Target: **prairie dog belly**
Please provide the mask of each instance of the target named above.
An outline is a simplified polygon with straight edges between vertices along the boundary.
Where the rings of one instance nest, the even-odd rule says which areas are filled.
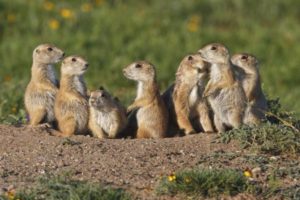
[[[148,123],[146,124],[151,126],[151,125],[155,126],[156,122],[155,122],[157,119],[153,113],[157,112],[154,108],[153,110],[153,106],[147,106],[145,107],[139,108],[137,112],[136,117],[138,125],[139,126],[146,122],[146,123]]]
[[[149,131],[153,132],[153,128],[155,131],[156,129],[161,130],[163,126],[163,123],[160,121],[166,116],[163,116],[163,113],[161,109],[157,106],[153,105],[153,103],[139,109],[138,110],[136,116],[138,127],[143,127],[141,128],[149,129]]]
[[[115,121],[111,116],[109,113],[98,112],[97,115],[97,123],[103,130],[106,134],[109,134],[110,133],[114,123],[115,123]]]
[[[74,118],[75,122],[76,122],[77,132],[80,132],[85,131],[88,121],[88,103],[86,102],[73,100],[73,101],[63,103],[61,107],[61,113],[63,118]]]
[[[194,86],[192,90],[189,95],[188,99],[189,103],[189,107],[191,108],[195,106],[197,103],[199,99],[199,97],[198,86]]]
[[[42,91],[30,90],[25,96],[25,105],[28,110],[34,111],[38,109],[45,109],[46,111],[46,121],[49,122],[53,121],[55,119],[54,114],[54,107],[55,99],[57,92],[52,90],[46,90]]]
[[[228,123],[228,115],[232,115],[230,114],[235,110],[239,110],[243,113],[245,108],[246,103],[244,94],[241,87],[230,87],[230,88],[226,88],[222,89],[215,94],[209,97],[209,100],[213,109],[215,114],[217,114],[220,119],[225,123]]]
[[[53,106],[55,101],[55,97],[57,93],[58,92],[48,91],[41,91],[39,92],[30,92],[29,95],[26,96],[25,103],[29,105],[40,107],[51,107],[53,110]]]

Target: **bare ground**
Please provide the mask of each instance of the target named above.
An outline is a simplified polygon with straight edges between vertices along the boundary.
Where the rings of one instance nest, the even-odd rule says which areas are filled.
[[[0,187],[3,188],[13,185],[18,189],[34,183],[37,177],[47,174],[61,174],[67,172],[71,172],[73,178],[101,183],[115,187],[120,187],[125,189],[131,193],[136,199],[168,199],[171,197],[157,196],[154,191],[161,177],[182,169],[193,168],[203,161],[210,165],[223,163],[219,166],[228,166],[243,169],[244,167],[241,162],[225,159],[215,160],[206,156],[219,152],[226,153],[244,154],[237,143],[224,144],[215,142],[216,134],[199,134],[183,137],[160,139],[129,139],[101,140],[87,136],[74,136],[69,139],[65,139],[51,136],[42,128],[16,127],[0,125]],[[180,195],[172,198],[180,199]]]

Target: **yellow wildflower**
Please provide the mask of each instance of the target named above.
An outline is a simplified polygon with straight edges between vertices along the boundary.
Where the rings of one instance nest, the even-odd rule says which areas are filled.
[[[187,23],[187,28],[189,32],[197,32],[199,28],[201,21],[201,17],[197,15],[194,15],[190,17]]]
[[[185,179],[185,183],[190,183],[191,182],[191,178],[187,177]]]
[[[6,191],[6,195],[9,200],[14,200],[15,196],[15,190],[11,190],[7,192]]]
[[[16,15],[11,13],[7,15],[7,21],[10,23],[14,23],[16,20]]]
[[[176,180],[176,176],[173,174],[172,174],[168,176],[168,180],[171,182],[175,181]]]
[[[53,10],[55,5],[54,4],[54,3],[49,1],[45,1],[43,5],[43,6],[45,10],[49,11]]]
[[[58,20],[54,19],[51,19],[48,24],[51,29],[53,30],[57,30],[58,29],[60,25]]]
[[[68,19],[73,17],[74,15],[73,11],[69,9],[65,8],[64,8],[60,10],[60,13],[62,17]]]
[[[95,0],[96,5],[100,6],[101,5],[106,1],[104,0]]]
[[[250,178],[252,177],[252,172],[248,169],[246,169],[243,173],[245,177]]]
[[[90,12],[92,8],[92,5],[89,3],[85,3],[81,5],[81,11],[84,12]]]

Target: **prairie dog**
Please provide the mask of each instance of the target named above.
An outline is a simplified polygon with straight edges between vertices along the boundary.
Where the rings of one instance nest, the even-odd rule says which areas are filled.
[[[265,116],[263,112],[267,110],[267,102],[262,90],[261,85],[259,70],[259,63],[256,57],[252,55],[245,53],[236,54],[231,57],[231,61],[234,65],[240,69],[239,72],[238,77],[242,84],[243,89],[246,95],[247,103],[247,107],[245,112],[244,123],[250,125],[258,125]]]
[[[88,107],[87,92],[83,76],[88,67],[88,62],[82,58],[78,56],[69,56],[63,60],[61,68],[61,76],[60,87],[56,97],[55,104],[55,116],[58,122],[59,133],[58,131],[55,135],[66,137],[87,131],[88,119]]]
[[[217,129],[219,133],[225,131],[227,127],[239,128],[242,123],[244,115],[246,104],[246,97],[241,85],[239,81],[235,79],[233,68],[230,61],[230,55],[228,49],[224,45],[217,43],[209,44],[198,51],[204,60],[211,63],[210,77],[208,82],[205,88],[203,95],[208,97],[209,102],[214,112],[214,122]]]
[[[209,109],[206,98],[202,98],[202,93],[204,89],[206,76],[207,78],[208,63],[204,62],[199,54],[192,54],[183,58],[180,64],[176,73],[176,77],[175,84],[170,87],[163,95],[164,100],[169,107],[170,119],[170,124],[176,124],[181,131],[186,135],[197,132],[195,130],[196,124],[193,124],[193,122],[197,122],[198,128],[200,124],[200,126],[204,132],[213,132],[213,128],[211,120],[209,116]]]
[[[51,44],[41,44],[34,49],[32,57],[33,57],[33,61],[31,69],[31,79],[26,89],[24,99],[24,104],[29,116],[29,124],[33,126],[43,123],[51,123],[55,121],[54,112],[54,105],[55,97],[57,93],[58,89],[58,83],[53,66],[56,63],[60,62],[64,58],[64,53],[62,50]]]
[[[136,111],[137,130],[136,137],[139,138],[161,138],[165,137],[167,129],[168,123],[168,113],[164,103],[161,97],[156,79],[156,71],[153,65],[146,61],[138,61],[129,65],[123,69],[123,73],[126,78],[137,81],[138,83],[137,91],[137,95],[135,101],[128,107],[127,112]],[[130,120],[129,123],[133,123]]]
[[[95,136],[101,139],[106,138],[116,138],[121,131],[126,127],[127,123],[126,113],[125,108],[122,107],[119,102],[118,102],[102,87],[99,88],[101,89],[91,92],[89,100],[89,127],[93,134]]]

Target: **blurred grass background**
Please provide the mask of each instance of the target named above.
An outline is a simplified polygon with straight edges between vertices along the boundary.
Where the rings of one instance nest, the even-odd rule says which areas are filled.
[[[0,0],[0,121],[24,116],[23,96],[26,85],[30,78],[31,57],[33,49],[40,43],[53,43],[64,50],[67,55],[76,54],[84,56],[89,62],[91,66],[85,76],[89,89],[94,89],[102,85],[127,104],[135,97],[135,84],[123,77],[121,69],[128,64],[136,60],[144,59],[148,60],[157,66],[158,78],[162,91],[174,80],[174,75],[180,61],[186,54],[196,51],[204,45],[211,42],[220,42],[226,44],[232,53],[243,52],[248,52],[257,56],[260,60],[264,91],[271,97],[279,97],[285,109],[295,111],[299,117],[300,109],[300,65],[300,0],[226,0],[139,0],[71,0]]]

